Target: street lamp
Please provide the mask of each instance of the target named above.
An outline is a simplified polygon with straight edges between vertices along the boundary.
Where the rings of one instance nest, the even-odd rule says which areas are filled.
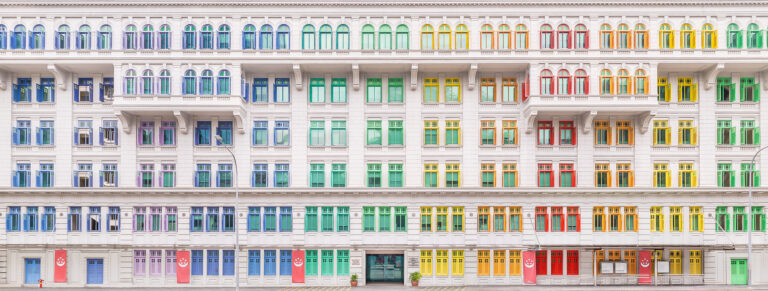
[[[755,160],[757,156],[761,151],[765,150],[768,146],[766,146],[761,148],[754,154],[750,164],[750,168],[748,180],[749,181],[748,190],[748,208],[747,212],[750,218],[746,221],[752,221],[752,224],[748,223],[748,242],[747,265],[747,285],[751,287],[751,264],[752,242],[752,229],[755,222],[754,216],[752,214],[752,190],[754,182],[754,176]]]
[[[237,215],[239,207],[239,190],[237,181],[238,171],[238,167],[236,158],[234,154],[228,146],[223,147],[230,153],[233,159],[234,167],[234,171],[233,182],[235,189],[235,221],[234,225],[235,231],[235,283],[236,291],[239,291],[239,236],[238,217]],[[221,145],[223,143],[223,139],[220,135],[216,135],[215,138]]]

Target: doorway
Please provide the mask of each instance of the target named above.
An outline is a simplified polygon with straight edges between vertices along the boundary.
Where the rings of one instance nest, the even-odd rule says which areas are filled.
[[[747,285],[747,259],[731,259],[731,285]]]
[[[103,259],[87,259],[87,284],[103,284]]]
[[[370,254],[366,256],[366,283],[387,282],[393,282],[402,283],[404,276],[404,254]]]
[[[40,258],[25,258],[25,284],[37,284],[40,277]]]

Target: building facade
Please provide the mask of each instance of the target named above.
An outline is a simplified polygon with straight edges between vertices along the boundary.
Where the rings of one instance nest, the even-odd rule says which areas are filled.
[[[0,123],[9,126],[0,137],[0,155],[10,168],[0,168],[0,216],[0,286],[21,286],[45,280],[47,286],[232,286],[237,272],[242,286],[346,286],[354,273],[363,285],[387,280],[407,284],[409,273],[419,271],[424,286],[523,284],[522,253],[535,251],[536,285],[639,284],[640,253],[648,250],[659,264],[654,284],[746,284],[748,229],[754,245],[751,265],[754,283],[768,284],[768,252],[765,220],[768,197],[759,177],[768,155],[751,158],[760,148],[761,125],[768,122],[768,104],[759,100],[768,76],[768,18],[763,1],[567,2],[531,1],[332,1],[225,2],[189,1],[71,1],[67,3],[10,0],[0,4]],[[292,283],[292,251],[304,250],[306,283]],[[189,251],[190,283],[177,283],[178,251]],[[56,272],[60,251],[66,251],[64,278]],[[747,188],[754,188],[754,203],[748,208]],[[240,250],[235,250],[235,229],[239,230]],[[241,199],[235,208],[235,183]]]

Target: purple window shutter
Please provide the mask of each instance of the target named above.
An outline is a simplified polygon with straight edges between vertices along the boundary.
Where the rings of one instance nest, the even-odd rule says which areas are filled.
[[[139,171],[139,173],[137,175],[136,183],[137,187],[141,187],[141,173],[143,172]]]
[[[136,222],[138,214],[137,215],[136,210],[134,207],[134,213],[132,222],[132,226],[133,224],[132,228],[134,232],[137,230],[136,227]]]
[[[141,145],[142,130],[141,123],[140,121],[139,123],[139,127],[137,131],[137,137],[136,139],[137,145]]]

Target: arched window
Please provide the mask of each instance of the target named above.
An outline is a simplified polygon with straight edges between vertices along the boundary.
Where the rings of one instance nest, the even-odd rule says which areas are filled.
[[[553,49],[554,47],[554,33],[552,28],[549,24],[545,24],[541,26],[540,33],[540,43],[541,49]]]
[[[158,88],[159,94],[165,95],[169,95],[171,92],[171,75],[169,70],[162,70],[160,74],[158,84]]]
[[[452,38],[450,25],[444,24],[439,26],[438,31],[438,49],[441,50],[450,50],[451,48]]]
[[[540,89],[541,95],[550,95],[554,94],[555,90],[555,89],[552,72],[548,70],[544,70],[541,72],[540,79]]]
[[[709,49],[717,48],[717,32],[713,27],[711,24],[704,24],[702,27],[702,48]]]
[[[225,24],[223,24],[219,26],[217,34],[218,41],[217,45],[217,49],[230,49],[231,47],[230,26]]]
[[[681,36],[680,42],[681,48],[686,49],[691,49],[695,48],[695,34],[693,30],[691,25],[686,23],[681,26],[680,33],[680,38]]]
[[[141,84],[140,82],[141,87],[140,91],[142,95],[149,95],[153,94],[153,72],[150,70],[145,70],[142,75],[141,80]]]
[[[343,24],[337,27],[336,36],[336,49],[339,50],[348,50],[349,48],[349,28],[347,25]]]
[[[670,49],[674,48],[674,34],[671,29],[671,26],[668,24],[663,24],[660,26],[659,35],[659,45],[661,49]]]
[[[576,71],[574,75],[575,75],[574,94],[579,95],[588,95],[589,93],[589,80],[586,71],[582,69],[580,69]]]
[[[159,44],[159,49],[163,50],[167,50],[171,48],[171,26],[167,24],[163,24],[160,28],[159,36],[158,40]]]
[[[609,49],[614,48],[614,44],[613,40],[614,36],[614,32],[609,24],[602,24],[601,26],[600,33],[600,37],[601,47],[599,48],[605,49]]]
[[[111,26],[107,25],[102,25],[99,30],[98,37],[98,49],[103,50],[111,50],[112,48],[112,31]]]
[[[629,94],[631,85],[630,78],[629,74],[628,74],[627,70],[623,69],[622,69],[618,71],[618,85],[617,83],[618,90],[618,94]]]
[[[256,29],[254,25],[250,24],[248,24],[243,28],[242,37],[242,46],[243,50],[250,49],[255,49],[257,44],[256,39]],[[271,41],[271,30],[270,32],[270,43]]]
[[[375,48],[375,33],[374,28],[372,25],[368,24],[363,26],[362,31],[362,42],[361,49],[364,50],[374,50]]]
[[[399,50],[405,50],[409,49],[409,30],[407,26],[403,24],[397,26],[396,31],[396,40],[395,44],[396,46],[395,48]]]
[[[321,26],[319,30],[318,45],[318,49],[323,50],[329,50],[333,48],[332,45],[332,29],[330,25],[325,24]]]
[[[747,48],[762,48],[763,40],[762,42],[763,36],[763,31],[759,29],[758,25],[754,23],[752,23],[748,25],[747,30]]]
[[[589,47],[589,37],[587,27],[583,24],[577,24],[574,30],[575,34],[575,39],[574,37],[573,45],[575,49],[588,49]]]
[[[649,39],[648,35],[648,31],[645,25],[643,24],[636,24],[634,30],[634,47],[637,49],[648,49],[648,39]]]
[[[481,49],[488,50],[494,49],[495,48],[494,37],[495,31],[494,33],[493,27],[489,24],[485,24],[481,26]]]
[[[213,74],[211,70],[204,70],[201,75],[200,80],[200,95],[212,95],[213,93]]]
[[[634,83],[635,85],[634,90],[635,88],[634,93],[638,95],[643,95],[647,94],[648,83],[648,79],[646,74],[644,70],[640,69],[639,69],[635,71],[635,79]]]
[[[565,24],[562,24],[558,26],[557,33],[557,44],[558,44],[557,48],[562,49],[568,49],[572,48],[572,44],[571,39],[572,33],[569,28],[569,26]]]
[[[185,26],[184,30],[183,41],[183,49],[195,49],[196,47],[196,29],[194,25],[190,24]]]
[[[557,94],[563,95],[568,94],[572,94],[572,75],[571,77],[568,71],[563,69],[558,72],[557,81]]]
[[[271,25],[264,25],[260,28],[259,37],[259,49],[264,50],[272,50],[273,48],[273,29]],[[255,48],[255,43],[254,46]]]
[[[133,50],[137,49],[137,29],[135,25],[128,25],[125,29],[124,35],[123,46],[124,49],[128,49]]]
[[[56,33],[55,39],[56,49],[69,49],[70,47],[70,29],[68,25],[61,25],[58,29]]]
[[[202,26],[200,34],[200,49],[213,49],[214,40],[213,31],[213,26],[209,24],[207,24]]]
[[[611,71],[607,69],[605,69],[601,71],[600,76],[600,93],[601,95],[605,95],[614,94],[614,90],[613,85],[614,78],[612,75]]]
[[[191,95],[196,94],[196,75],[195,71],[191,70],[187,70],[184,75],[183,83],[183,91],[182,93],[186,95]]]
[[[230,77],[230,72],[227,70],[221,70],[219,73],[218,77],[217,88],[217,94],[220,95],[229,95],[231,94]]]
[[[379,31],[379,49],[384,50],[391,50],[392,48],[392,31],[390,26],[386,24],[384,24],[380,26]]]
[[[308,24],[303,27],[302,32],[302,49],[307,50],[314,50],[315,48],[315,31],[314,26]]]
[[[288,25],[283,24],[279,26],[277,30],[276,41],[276,49],[289,49],[290,47],[290,29]]]
[[[516,49],[528,49],[529,45],[528,36],[528,31],[526,26],[522,24],[518,24],[516,27],[515,33],[516,45]]]
[[[512,48],[512,41],[511,30],[508,24],[503,24],[498,26],[497,41],[495,47],[498,49],[508,50]]]
[[[124,91],[126,95],[137,95],[136,72],[131,69],[125,72],[124,83],[125,86]]]
[[[628,25],[624,24],[620,24],[617,28],[617,48],[622,49],[629,49],[631,45],[630,36],[631,33],[628,27]]]
[[[88,50],[91,49],[91,30],[90,26],[86,25],[82,25],[78,30],[78,32],[76,42],[76,49],[84,49]]]
[[[434,49],[434,30],[432,26],[427,24],[422,27],[421,34],[421,49],[424,50],[429,50]]]
[[[469,33],[467,26],[463,24],[457,25],[456,32],[455,48],[460,49],[467,50],[469,47],[468,35]]]
[[[148,24],[143,27],[141,34],[141,49],[149,50],[153,49],[154,45],[153,43],[154,41],[154,30],[153,26]]]
[[[728,25],[727,30],[727,35],[728,39],[727,46],[729,48],[742,48],[742,31],[740,30],[738,25],[734,23],[732,23]]]
[[[32,49],[45,49],[45,29],[43,25],[38,24],[33,27],[33,32],[32,30],[29,42],[29,48]],[[4,43],[5,39],[3,36],[3,41]]]
[[[14,27],[14,30],[11,36],[11,40],[10,41],[11,45],[11,49],[25,49],[26,39],[26,29],[24,25],[18,25]]]
[[[0,49],[7,49],[7,44],[8,34],[7,27],[4,25],[0,24]]]

